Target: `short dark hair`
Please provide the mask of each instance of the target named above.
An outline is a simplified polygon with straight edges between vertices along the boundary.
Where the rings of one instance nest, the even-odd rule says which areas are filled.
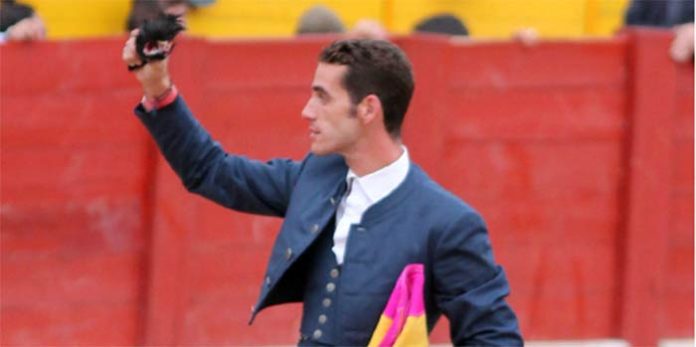
[[[22,20],[33,16],[34,12],[33,8],[27,5],[18,4],[13,0],[0,0],[0,31],[3,32],[7,30],[8,28]]]
[[[464,22],[457,17],[451,14],[441,14],[429,17],[420,22],[414,29],[415,32],[454,35],[468,36],[469,34],[468,30]]]
[[[146,0],[134,0],[132,3],[132,7],[126,22],[126,29],[129,31],[140,27],[145,21],[152,20],[164,14],[158,1]]]
[[[354,105],[358,103],[369,94],[375,94],[379,99],[383,107],[385,128],[391,136],[396,138],[400,137],[401,127],[414,90],[414,83],[411,65],[406,56],[397,46],[387,41],[379,40],[351,39],[336,41],[322,51],[318,60],[324,63],[344,65],[349,67],[342,81]]]

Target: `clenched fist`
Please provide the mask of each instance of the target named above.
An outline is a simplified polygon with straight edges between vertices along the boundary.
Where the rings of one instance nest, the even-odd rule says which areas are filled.
[[[170,88],[172,84],[169,74],[168,67],[168,59],[150,61],[144,65],[136,49],[136,38],[139,32],[139,28],[131,31],[129,39],[125,43],[122,53],[122,59],[127,67],[138,67],[132,70],[136,77],[143,87],[143,91],[146,97],[153,99],[157,98]]]

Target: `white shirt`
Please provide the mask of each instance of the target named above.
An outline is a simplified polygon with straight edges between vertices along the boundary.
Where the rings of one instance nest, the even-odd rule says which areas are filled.
[[[403,153],[396,161],[379,170],[359,178],[352,170],[348,171],[346,179],[347,185],[347,192],[342,199],[338,207],[336,214],[336,228],[334,234],[334,244],[332,248],[339,265],[343,263],[346,246],[351,225],[360,223],[364,212],[370,207],[388,195],[398,187],[405,179],[408,173],[410,165],[410,161],[406,147],[402,145]]]

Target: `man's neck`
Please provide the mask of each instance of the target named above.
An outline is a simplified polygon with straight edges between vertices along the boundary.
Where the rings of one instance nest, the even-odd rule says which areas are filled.
[[[349,168],[359,177],[367,175],[385,167],[394,162],[402,155],[403,151],[402,144],[400,140],[393,139],[389,137],[374,142],[357,144],[355,148],[350,152],[343,155]]]

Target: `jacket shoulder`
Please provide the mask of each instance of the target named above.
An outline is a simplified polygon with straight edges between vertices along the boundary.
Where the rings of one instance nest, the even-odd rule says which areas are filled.
[[[458,196],[443,187],[438,183],[429,177],[423,170],[416,166],[414,168],[417,183],[420,187],[420,195],[419,200],[424,202],[429,206],[445,215],[448,215],[450,219],[458,217],[465,217],[482,219],[481,215],[477,210],[464,200]]]

